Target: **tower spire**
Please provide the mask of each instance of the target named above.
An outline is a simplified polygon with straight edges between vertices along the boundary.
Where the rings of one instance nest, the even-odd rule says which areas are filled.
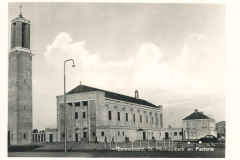
[[[20,10],[19,17],[23,18],[21,11],[22,6],[20,2],[20,8],[19,6]]]

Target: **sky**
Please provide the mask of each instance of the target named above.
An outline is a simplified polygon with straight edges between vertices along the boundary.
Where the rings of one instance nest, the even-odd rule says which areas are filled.
[[[71,68],[71,62],[66,62],[66,91],[70,90],[81,84],[134,97],[135,90],[139,90],[139,98],[146,100],[156,105],[163,105],[164,127],[182,127],[182,119],[191,114],[196,109],[213,118],[218,122],[225,120],[225,41],[225,4],[162,4],[120,3],[22,3],[22,11],[23,17],[31,21],[31,49],[34,55],[32,62],[33,102],[33,128],[44,129],[48,127],[53,128],[57,127],[56,106],[56,96],[63,95],[63,66],[66,59],[73,58],[77,67]],[[8,47],[10,51],[11,21],[19,15],[19,3],[9,3],[8,18]]]

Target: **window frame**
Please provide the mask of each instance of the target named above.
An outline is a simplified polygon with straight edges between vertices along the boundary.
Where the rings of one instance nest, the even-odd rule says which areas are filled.
[[[119,111],[118,114],[118,121],[121,121],[121,115]]]
[[[83,119],[87,118],[86,117],[86,112],[84,110],[83,115]]]
[[[108,120],[112,120],[112,111],[108,111]]]
[[[75,119],[78,119],[78,112],[75,112]]]

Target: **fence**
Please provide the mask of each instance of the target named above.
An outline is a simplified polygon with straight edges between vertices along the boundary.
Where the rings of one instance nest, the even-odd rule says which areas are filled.
[[[155,149],[159,147],[173,147],[177,145],[177,142],[173,142],[175,141],[172,139],[165,139],[161,140],[154,140],[156,141],[150,140],[141,140],[125,142],[126,141],[120,142],[113,142],[105,143],[104,141],[104,148],[109,149],[126,148],[142,148],[142,147],[146,148],[150,148]]]

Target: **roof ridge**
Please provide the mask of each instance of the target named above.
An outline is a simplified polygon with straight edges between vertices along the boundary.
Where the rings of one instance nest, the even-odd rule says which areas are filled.
[[[152,107],[157,107],[157,106],[145,100],[141,99],[137,99],[134,97],[133,97],[126,95],[122,94],[109,91],[97,88],[92,87],[85,85],[79,84],[81,85],[79,85],[68,92],[66,93],[69,94],[73,94],[70,92],[74,92],[75,89],[76,91],[75,90],[76,94],[78,91],[80,94],[81,90],[80,88],[81,86],[84,87],[89,88],[92,92],[93,90],[97,91],[100,91],[105,92],[105,97],[111,98],[114,99],[122,100],[125,101],[122,99],[126,99],[124,100],[132,103],[135,103],[145,105],[154,106]],[[125,100],[127,99],[132,99],[130,100]],[[136,102],[133,101],[138,101],[138,103]],[[84,90],[84,88],[81,89]],[[107,92],[107,97],[106,95]],[[83,90],[82,92],[84,92]]]

